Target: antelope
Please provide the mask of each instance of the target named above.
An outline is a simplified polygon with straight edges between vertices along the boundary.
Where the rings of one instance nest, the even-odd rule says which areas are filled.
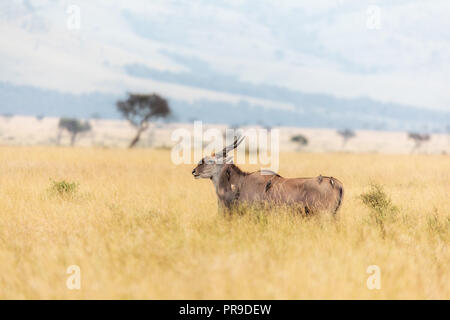
[[[327,211],[336,214],[343,201],[343,185],[338,179],[320,175],[314,178],[285,178],[274,172],[267,170],[261,170],[249,173],[243,171],[232,163],[228,153],[238,147],[245,137],[235,138],[234,143],[225,147],[221,153],[204,157],[192,171],[193,176],[197,179],[210,179],[214,185],[218,199],[219,209],[230,209],[235,205],[241,203],[255,204],[264,203],[283,205],[291,205],[300,208],[306,214],[322,211]]]

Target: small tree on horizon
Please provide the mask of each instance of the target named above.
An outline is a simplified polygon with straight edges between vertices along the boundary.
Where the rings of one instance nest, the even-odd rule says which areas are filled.
[[[77,135],[81,133],[86,132],[91,130],[91,126],[89,122],[87,121],[81,122],[80,120],[72,118],[61,118],[58,125],[59,129],[58,140],[58,144],[59,144],[62,131],[66,130],[67,131],[68,131],[71,136],[71,146],[74,146],[76,139]]]
[[[343,130],[339,130],[337,133],[343,138],[343,142],[342,147],[344,147],[350,139],[356,136],[355,132],[349,129],[345,129]]]
[[[133,148],[138,143],[143,132],[148,129],[150,120],[154,118],[167,118],[171,113],[167,100],[156,94],[136,94],[128,93],[128,99],[123,101],[118,101],[116,105],[118,110],[122,115],[126,119],[137,129],[136,135],[130,143],[129,148]]]
[[[422,144],[430,140],[430,138],[431,138],[429,134],[424,134],[413,132],[409,132],[408,134],[408,138],[412,139],[415,143],[413,148],[412,151],[413,151],[421,147]]]
[[[308,144],[308,139],[304,136],[300,134],[299,134],[291,137],[291,141],[298,144],[299,146],[298,148],[300,149]]]

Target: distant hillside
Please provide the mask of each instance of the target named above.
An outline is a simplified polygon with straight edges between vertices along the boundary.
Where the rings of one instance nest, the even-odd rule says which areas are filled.
[[[259,97],[265,94],[264,89],[278,91],[280,100],[302,106],[291,110],[273,109],[257,105],[244,101],[233,103],[203,99],[192,102],[181,100],[169,99],[174,115],[172,119],[183,122],[189,122],[195,120],[200,120],[210,123],[220,123],[232,125],[247,125],[256,124],[266,126],[293,126],[315,128],[340,128],[386,130],[409,130],[439,132],[447,130],[450,118],[450,112],[427,110],[400,106],[393,104],[381,104],[365,98],[354,100],[337,99],[326,95],[319,96],[315,95],[313,100],[308,101],[309,95],[281,88],[272,88],[268,86],[253,86],[253,96]],[[0,114],[16,114],[36,116],[40,115],[44,116],[89,118],[94,116],[104,118],[117,119],[121,116],[116,112],[115,104],[117,100],[126,97],[111,94],[95,93],[78,95],[28,86],[17,86],[0,82]],[[242,83],[243,90],[249,89],[251,85]],[[175,76],[173,81],[180,81],[184,77],[179,78]],[[324,101],[319,106],[318,101]]]

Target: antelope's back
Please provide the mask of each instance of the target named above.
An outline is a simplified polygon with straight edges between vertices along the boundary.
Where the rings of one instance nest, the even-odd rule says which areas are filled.
[[[335,213],[341,205],[343,193],[343,184],[336,178],[320,176],[313,178],[284,178],[275,173],[270,174],[259,172],[255,172],[246,176],[244,183],[241,188],[240,200],[252,202],[257,201],[267,201],[276,203],[280,203],[301,205],[311,211],[329,211]]]
[[[298,203],[303,203],[310,211],[329,211],[335,213],[339,208],[342,202],[343,192],[343,184],[338,179],[330,177],[319,176],[314,178],[299,178],[287,179],[282,185],[286,193]]]

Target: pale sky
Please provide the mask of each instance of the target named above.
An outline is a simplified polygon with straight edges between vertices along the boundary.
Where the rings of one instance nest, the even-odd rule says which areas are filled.
[[[189,91],[185,87],[136,78],[126,74],[122,66],[137,63],[156,69],[178,72],[187,68],[173,61],[160,52],[166,50],[206,61],[216,71],[237,76],[244,81],[282,86],[309,93],[323,93],[352,98],[367,96],[376,100],[436,109],[450,110],[450,0],[374,1],[287,1],[170,1],[108,0],[85,1],[15,0],[0,2],[0,81],[76,93],[99,91],[121,93],[131,88],[141,90],[151,87],[179,98],[187,98],[218,95],[206,90]],[[66,12],[70,5],[76,5],[80,10],[80,29],[70,29],[74,11]],[[219,99],[233,99],[222,95]]]

